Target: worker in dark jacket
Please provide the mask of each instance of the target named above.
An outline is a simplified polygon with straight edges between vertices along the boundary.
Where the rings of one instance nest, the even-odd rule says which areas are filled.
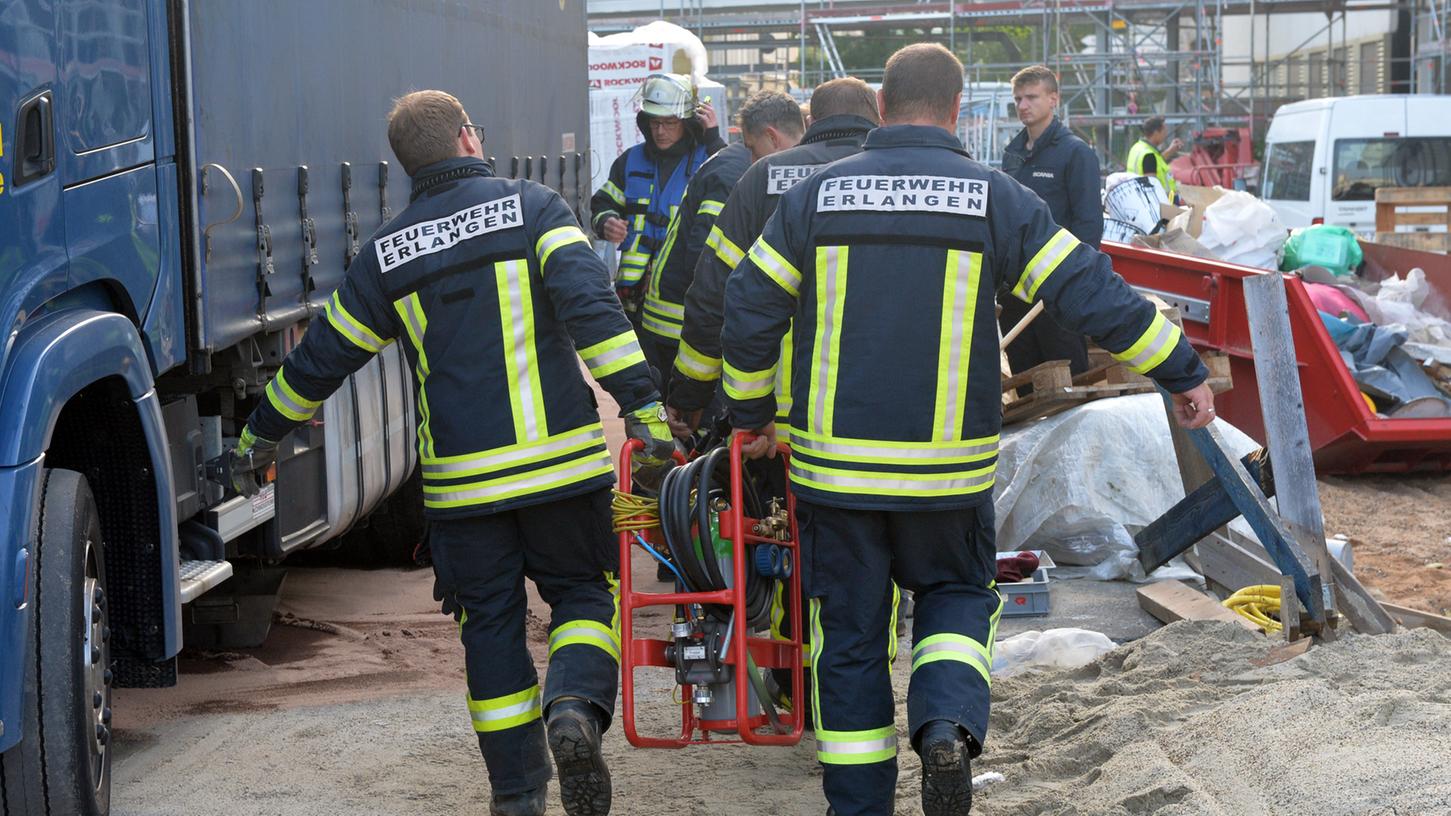
[[[1043,64],[1022,69],[1013,78],[1013,92],[1019,119],[1025,126],[1005,149],[1002,170],[1035,193],[1047,204],[1054,220],[1083,243],[1098,248],[1103,230],[1100,165],[1095,151],[1063,125],[1054,114],[1060,98],[1057,76]],[[1089,370],[1086,342],[1082,335],[1066,330],[1047,315],[1040,315],[1005,349],[1013,371],[1019,373],[1049,360],[1068,360],[1074,374]],[[1020,301],[1004,300],[999,320],[1004,336],[1028,314],[1028,307]]]
[[[646,464],[662,465],[674,448],[639,342],[608,285],[606,271],[562,198],[540,183],[494,178],[482,154],[482,128],[471,123],[457,99],[435,90],[400,97],[388,119],[389,143],[413,183],[410,205],[374,235],[319,319],[285,360],[242,430],[232,457],[235,488],[255,492],[255,476],[274,460],[280,439],[311,418],[341,382],[390,342],[401,342],[414,371],[424,502],[436,575],[435,595],[459,622],[467,666],[468,709],[490,777],[493,816],[543,816],[550,766],[545,743],[554,753],[565,812],[573,816],[607,813],[612,793],[599,742],[612,717],[619,668],[618,603],[613,577],[618,561],[610,523],[611,460],[590,389],[580,373],[578,357],[622,407],[628,436],[646,442]],[[528,576],[552,609],[547,680],[541,689],[526,640],[524,577]]]
[[[719,333],[724,306],[725,282],[761,231],[783,193],[824,165],[858,151],[868,132],[877,125],[876,98],[870,87],[857,78],[833,79],[817,87],[811,96],[812,121],[799,145],[772,155],[751,167],[736,186],[708,238],[706,251],[701,254],[685,302],[685,320],[667,403],[677,435],[686,436],[699,426],[702,412],[715,400],[721,369]],[[782,418],[790,409],[789,388],[777,389]],[[789,361],[783,362],[783,384],[789,380]]]
[[[979,754],[986,736],[994,632],[1003,602],[994,584],[993,484],[1001,419],[995,297],[1000,288],[1027,302],[1045,301],[1049,313],[1070,329],[1089,334],[1132,370],[1149,375],[1173,394],[1178,420],[1200,428],[1214,416],[1205,368],[1178,328],[1115,275],[1107,258],[1055,224],[1042,200],[1008,177],[970,159],[954,134],[963,84],[962,65],[940,44],[902,48],[887,63],[880,95],[883,126],[870,133],[861,152],[825,167],[786,193],[758,239],[728,280],[722,333],[724,391],[736,432],[758,435],[745,447],[749,456],[770,455],[776,450],[776,389],[782,338],[793,329],[791,471],[810,614],[817,748],[827,800],[837,816],[888,816],[894,812],[898,735],[890,670],[892,580],[916,594],[907,736],[922,759],[922,806],[926,816],[967,813],[971,800],[970,758]]]
[[[680,204],[690,180],[710,156],[725,146],[718,131],[715,112],[709,102],[700,100],[696,86],[688,75],[656,74],[647,78],[641,88],[641,108],[635,121],[646,140],[626,150],[612,164],[607,181],[591,198],[592,226],[598,236],[619,246],[620,258],[615,287],[637,325],[641,285],[651,261],[662,245],[671,219]]]
[[[707,160],[690,182],[651,268],[644,304],[641,339],[648,359],[667,383],[676,354],[684,312],[684,297],[693,279],[696,263],[727,197],[751,162],[798,143],[805,128],[798,103],[786,94],[761,90],[748,99],[738,112],[743,142],[728,146]]]

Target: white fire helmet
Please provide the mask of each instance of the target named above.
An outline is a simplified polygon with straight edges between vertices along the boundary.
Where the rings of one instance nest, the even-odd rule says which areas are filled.
[[[689,76],[678,74],[659,73],[648,76],[640,89],[641,111],[648,116],[663,117],[675,117],[687,119],[695,115],[698,100],[695,85]]]

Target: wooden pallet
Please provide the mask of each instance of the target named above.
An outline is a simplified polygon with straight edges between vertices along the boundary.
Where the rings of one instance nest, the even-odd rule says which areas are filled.
[[[1050,361],[1001,381],[1004,395],[1004,425],[1051,416],[1093,400],[1155,391],[1154,381],[1124,367],[1105,351],[1095,349],[1090,352],[1090,370],[1076,376],[1072,375],[1067,361]],[[1217,393],[1228,390],[1232,382],[1227,358],[1218,354],[1210,354],[1203,357],[1210,370],[1210,387]],[[1008,393],[1030,384],[1033,390],[1027,396],[1007,398]]]
[[[1376,243],[1426,251],[1445,253],[1451,250],[1451,187],[1427,187],[1421,188],[1405,187],[1401,188],[1380,188],[1375,192],[1376,214]],[[1418,231],[1436,227],[1440,231]]]

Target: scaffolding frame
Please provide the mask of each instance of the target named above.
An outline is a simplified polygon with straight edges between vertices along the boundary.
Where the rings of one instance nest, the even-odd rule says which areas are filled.
[[[796,47],[796,87],[806,89],[830,78],[851,74],[872,82],[880,77],[882,66],[849,65],[841,46],[849,39],[892,30],[914,31],[919,39],[936,39],[959,53],[965,39],[968,84],[1005,80],[1024,65],[1039,60],[1057,71],[1062,86],[1060,115],[1066,123],[1090,135],[1109,165],[1120,160],[1142,120],[1160,114],[1175,128],[1250,127],[1259,135],[1277,106],[1299,98],[1297,72],[1319,66],[1321,77],[1309,76],[1305,85],[1320,84],[1311,95],[1346,95],[1351,59],[1347,11],[1409,11],[1412,25],[1409,86],[1400,90],[1436,93],[1451,91],[1451,0],[1172,0],[991,0],[981,2],[930,0],[860,3],[799,0],[795,3],[763,3],[756,9],[704,12],[702,0],[684,0],[691,12],[679,21],[694,28],[709,48],[714,33],[754,31],[777,46]],[[1005,25],[1035,26],[1034,49],[1016,63],[992,63],[973,60],[974,32]],[[1323,13],[1326,22],[1292,50],[1269,59],[1260,57],[1259,29],[1270,30],[1273,17],[1299,12]],[[1230,15],[1251,18],[1248,58],[1225,57],[1222,21]],[[1083,53],[1079,39],[1093,35],[1096,53]],[[614,18],[599,30],[645,22]],[[1246,77],[1242,80],[1226,81],[1227,69]],[[1324,46],[1324,58],[1305,57]]]

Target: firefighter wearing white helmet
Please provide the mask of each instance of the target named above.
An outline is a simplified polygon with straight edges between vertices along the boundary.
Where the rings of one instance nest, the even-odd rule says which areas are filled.
[[[726,145],[719,134],[716,115],[710,103],[700,98],[691,77],[664,73],[650,75],[639,90],[640,110],[635,121],[646,140],[620,155],[611,167],[608,179],[591,199],[592,227],[598,236],[618,245],[621,253],[616,289],[637,325],[639,301],[648,268],[666,236],[670,220],[683,197],[687,183],[707,158]]]

